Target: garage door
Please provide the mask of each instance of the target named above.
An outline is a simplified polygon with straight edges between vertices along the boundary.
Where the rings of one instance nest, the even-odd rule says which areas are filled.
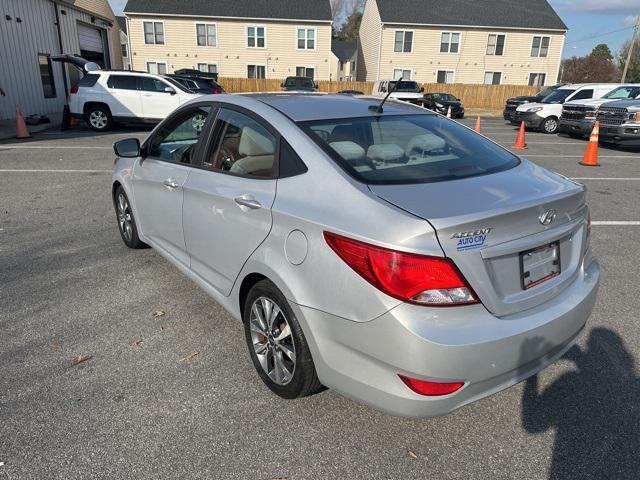
[[[78,32],[80,48],[81,51],[87,51],[99,53],[104,53],[104,47],[101,32],[99,29],[79,24],[78,25]]]

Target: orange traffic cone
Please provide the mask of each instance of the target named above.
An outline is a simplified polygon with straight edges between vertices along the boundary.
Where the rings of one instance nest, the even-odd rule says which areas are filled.
[[[580,164],[586,166],[600,166],[598,163],[598,156],[599,136],[600,122],[596,121],[593,129],[591,135],[584,157]]]
[[[518,149],[522,150],[527,148],[526,139],[526,128],[524,120],[521,124],[518,135],[516,139],[516,141],[512,148],[514,149]]]
[[[23,116],[19,108],[19,105],[16,105],[16,139],[24,139],[31,138]]]
[[[475,127],[475,131],[478,133],[482,132],[481,131],[481,119],[478,115]]]
[[[450,105],[447,112],[447,118],[451,119],[452,117],[452,110]]]

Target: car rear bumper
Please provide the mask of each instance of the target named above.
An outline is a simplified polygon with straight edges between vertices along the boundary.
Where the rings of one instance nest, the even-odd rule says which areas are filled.
[[[593,129],[595,123],[595,119],[571,120],[565,119],[561,117],[559,123],[559,132],[578,134],[585,135],[589,135]]]
[[[594,259],[586,269],[583,264],[578,278],[554,299],[533,309],[506,317],[496,318],[481,305],[436,309],[404,304],[369,322],[354,322],[306,307],[294,305],[294,310],[301,322],[312,353],[319,378],[323,384],[349,397],[394,415],[413,417],[432,417],[447,414],[458,408],[509,387],[535,374],[560,358],[573,344],[585,325],[595,303],[599,278],[599,265]],[[461,389],[447,396],[427,397],[414,393],[399,379],[398,374],[436,382],[466,382]]]
[[[600,129],[600,139],[605,142],[608,143],[632,146],[640,146],[640,125],[630,124],[629,125],[611,126],[602,125]]]
[[[516,113],[514,116],[514,122],[518,124],[524,121],[527,128],[540,129],[545,119],[541,117],[534,112],[533,113],[521,112],[516,111]]]

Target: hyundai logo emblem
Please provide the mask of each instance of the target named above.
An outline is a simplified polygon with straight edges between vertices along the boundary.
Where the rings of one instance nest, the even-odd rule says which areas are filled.
[[[541,224],[546,226],[551,224],[555,219],[557,215],[555,209],[551,209],[544,212],[544,213],[539,216],[539,221]]]

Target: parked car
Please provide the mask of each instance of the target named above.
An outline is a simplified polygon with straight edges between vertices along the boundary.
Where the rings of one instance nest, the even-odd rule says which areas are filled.
[[[515,123],[515,113],[517,108],[522,105],[529,103],[537,103],[552,93],[559,88],[567,84],[561,83],[546,88],[534,96],[520,96],[507,99],[503,115],[504,119],[512,123]]]
[[[132,248],[152,246],[244,324],[247,346],[258,375],[273,392],[287,399],[313,394],[325,386],[392,414],[417,417],[439,416],[522,381],[560,358],[574,344],[595,304],[600,269],[590,249],[590,219],[584,186],[521,158],[463,126],[427,110],[400,102],[388,102],[382,109],[377,98],[334,95],[270,94],[207,96],[183,106],[165,119],[141,145],[136,137],[116,143],[112,190],[118,224],[124,244]]]
[[[165,76],[138,72],[101,70],[88,73],[75,85],[70,88],[69,106],[72,117],[85,121],[90,128],[96,131],[106,131],[112,128],[114,122],[127,123],[158,123],[179,106],[202,95],[190,91],[177,82]]]
[[[600,107],[597,114],[597,119],[601,122],[600,135],[600,139],[603,144],[632,147],[640,147],[640,100],[622,100],[609,103]]]
[[[313,92],[318,90],[318,86],[313,80],[312,78],[300,76],[291,76],[286,78],[284,82],[280,85],[283,91],[294,91]]]
[[[559,119],[562,113],[562,106],[567,102],[585,99],[598,99],[619,85],[615,84],[570,84],[559,88],[555,92],[536,103],[525,104],[518,107],[514,118],[516,123],[520,123],[524,121],[527,128],[538,130],[548,134],[554,134],[558,132],[559,124]]]
[[[174,72],[176,75],[187,76],[193,76],[206,78],[211,79],[217,82],[218,78],[218,73],[206,72],[201,70],[184,68],[183,69],[179,69]]]
[[[224,88],[214,80],[210,78],[192,75],[182,75],[170,74],[166,76],[171,78],[189,90],[195,93],[206,94],[221,94],[225,93]]]
[[[465,110],[460,100],[453,95],[448,93],[428,93],[424,95],[424,107],[446,116],[450,108],[452,118],[460,119],[464,118]]]
[[[640,99],[640,84],[629,84],[617,87],[599,99],[583,100],[572,101],[564,104],[559,124],[559,132],[565,132],[572,136],[582,137],[590,135],[593,129],[599,107],[619,100],[636,99]]]
[[[424,88],[420,86],[417,82],[410,80],[377,80],[372,87],[372,95],[381,98],[385,97],[391,89],[393,91],[388,98],[415,104],[422,104],[424,100]]]

